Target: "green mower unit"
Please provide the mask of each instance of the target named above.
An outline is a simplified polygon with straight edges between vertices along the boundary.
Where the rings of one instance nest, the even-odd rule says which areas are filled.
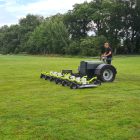
[[[51,81],[53,81],[57,84],[61,84],[63,86],[68,86],[72,89],[85,88],[92,87],[96,87],[100,85],[101,85],[101,83],[98,79],[97,81],[97,77],[94,77],[90,79],[87,79],[87,76],[80,77],[74,76],[74,74],[67,73],[63,74],[65,73],[61,73],[53,72],[51,71],[50,73],[44,72],[41,73],[40,78]]]
[[[73,73],[72,70],[62,70],[62,72],[61,73],[57,72],[42,72],[40,76],[40,78],[51,81],[53,81],[57,84],[61,84],[63,86],[68,86],[72,89],[85,88],[97,87],[101,85],[101,81],[104,82],[110,82],[114,81],[116,76],[117,72],[114,66],[106,64],[105,64],[101,61],[81,61],[80,65],[78,68],[78,73]]]

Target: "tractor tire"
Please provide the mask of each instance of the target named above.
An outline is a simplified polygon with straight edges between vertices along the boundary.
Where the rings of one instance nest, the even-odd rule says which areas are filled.
[[[113,82],[115,79],[117,72],[114,66],[106,64],[102,64],[98,66],[95,71],[95,74],[98,78],[100,80],[103,82]]]

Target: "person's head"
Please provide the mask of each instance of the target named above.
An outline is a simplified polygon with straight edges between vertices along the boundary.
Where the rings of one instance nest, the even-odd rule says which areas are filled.
[[[107,41],[104,45],[105,48],[109,48],[110,46],[108,42]]]

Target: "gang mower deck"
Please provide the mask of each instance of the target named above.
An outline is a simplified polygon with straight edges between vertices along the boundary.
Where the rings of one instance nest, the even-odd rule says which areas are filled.
[[[86,76],[82,77],[77,77],[72,74],[68,73],[65,74],[56,72],[52,72],[46,73],[48,72],[42,72],[40,76],[40,78],[47,80],[51,81],[50,82],[54,81],[57,84],[61,84],[63,86],[68,86],[72,89],[88,88],[100,86],[101,84],[101,82],[99,80],[98,81],[96,77],[94,77],[88,80]]]

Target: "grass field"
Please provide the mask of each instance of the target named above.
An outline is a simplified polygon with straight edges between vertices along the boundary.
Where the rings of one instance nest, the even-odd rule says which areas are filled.
[[[72,90],[67,87],[62,87],[46,81],[39,79],[39,77],[41,70],[51,71],[50,70],[60,71],[63,69],[72,69],[76,71],[80,61],[86,58],[68,58],[58,57],[24,56],[5,56],[1,55],[0,58],[0,140],[140,140],[140,56],[121,56],[115,57],[113,63],[117,68],[118,74],[115,82],[111,83],[105,83],[100,87],[92,89],[88,89]]]

